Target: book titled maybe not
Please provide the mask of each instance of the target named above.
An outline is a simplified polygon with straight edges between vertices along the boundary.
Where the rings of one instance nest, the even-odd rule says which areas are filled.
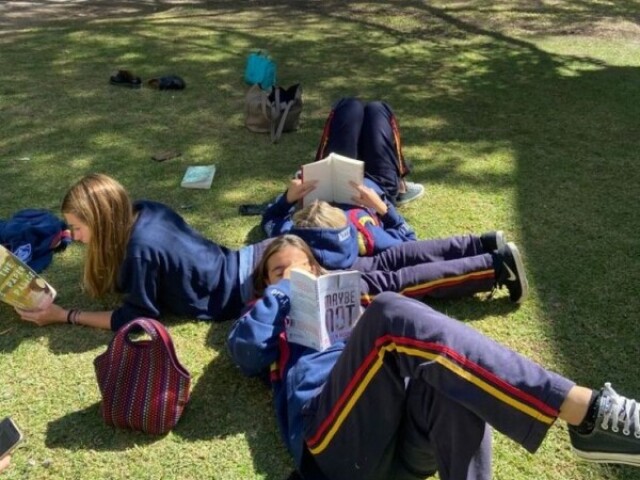
[[[360,296],[361,298],[360,271],[334,271],[317,277],[311,273],[301,269],[293,269],[290,276],[291,290],[291,305],[289,315],[286,321],[286,332],[288,341],[306,346],[321,351],[338,341],[344,341],[349,337],[351,330],[359,318],[361,311]]]
[[[200,165],[198,166],[189,166],[186,171],[181,182],[181,187],[196,189],[208,189],[211,187],[216,171],[216,165]]]
[[[316,181],[316,188],[305,196],[302,205],[306,206],[317,200],[323,200],[332,203],[353,204],[353,198],[358,192],[351,186],[350,182],[360,185],[364,182],[364,162],[340,155],[332,153],[325,158],[302,166],[302,182]]]

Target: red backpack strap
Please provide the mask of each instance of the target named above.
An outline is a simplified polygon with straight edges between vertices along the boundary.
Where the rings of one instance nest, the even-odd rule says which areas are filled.
[[[332,120],[336,110],[332,110],[329,115],[326,121],[324,126],[323,131],[319,145],[317,151],[315,161],[320,160],[324,158],[327,154],[326,149],[329,139],[331,127]]]
[[[363,222],[377,224],[374,218],[367,213],[366,217],[357,218],[358,209],[351,209],[348,213],[349,220],[356,228],[363,242],[364,252],[360,252],[361,255],[369,256],[373,255],[374,247],[375,242],[372,233],[368,230]]]

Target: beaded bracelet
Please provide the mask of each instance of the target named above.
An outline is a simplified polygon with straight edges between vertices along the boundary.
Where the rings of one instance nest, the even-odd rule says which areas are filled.
[[[71,322],[73,325],[77,325],[81,312],[80,310],[73,310],[73,314],[71,317]]]
[[[75,311],[76,310],[70,309],[67,314],[66,320],[68,324],[72,324],[72,318]]]

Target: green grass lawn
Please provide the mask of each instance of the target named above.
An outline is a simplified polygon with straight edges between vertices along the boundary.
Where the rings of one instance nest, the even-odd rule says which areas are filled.
[[[501,228],[522,248],[533,293],[521,308],[514,308],[504,296],[432,303],[435,307],[576,381],[598,387],[607,379],[620,393],[640,397],[640,380],[634,365],[640,350],[636,328],[640,302],[635,292],[640,282],[639,216],[640,35],[637,23],[638,1],[490,1],[300,2],[144,2],[98,0],[69,11],[68,19],[36,11],[31,18],[7,15],[0,22],[0,219],[28,206],[57,209],[67,186],[87,172],[100,171],[118,178],[135,196],[167,202],[213,240],[234,248],[261,238],[256,217],[239,217],[238,204],[263,202],[281,191],[293,170],[312,159],[330,103],[347,94],[390,102],[400,121],[405,154],[414,164],[413,180],[426,184],[427,195],[401,210],[422,238]],[[268,391],[259,382],[242,377],[233,367],[224,346],[229,323],[210,324],[179,318],[166,318],[180,358],[193,375],[192,400],[178,427],[161,438],[107,428],[98,416],[99,394],[91,362],[105,349],[112,333],[68,326],[39,328],[20,322],[12,309],[0,305],[0,416],[12,415],[28,437],[3,478],[64,479],[158,478],[285,479],[293,465],[280,441]],[[249,51],[266,48],[277,61],[280,84],[303,83],[305,105],[300,129],[271,146],[267,136],[250,133],[243,126],[244,64]],[[640,479],[638,468],[581,464],[571,454],[565,425],[557,424],[535,456],[498,434],[494,435],[494,477],[498,479]],[[80,288],[83,248],[75,245],[56,257],[44,276],[58,289],[60,305],[102,310],[112,304],[87,300]],[[107,81],[117,68],[128,68],[145,79],[169,73],[181,75],[188,85],[182,92],[112,87]],[[178,188],[187,165],[213,163],[219,167],[211,191],[195,191]],[[149,159],[156,151],[178,148],[183,156],[159,164]],[[69,7],[43,1],[54,10]]]

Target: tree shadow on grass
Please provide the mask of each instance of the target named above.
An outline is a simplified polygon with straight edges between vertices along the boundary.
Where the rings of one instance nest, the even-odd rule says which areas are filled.
[[[207,339],[207,345],[219,353],[207,367],[192,388],[190,400],[172,434],[191,442],[243,435],[249,446],[255,471],[266,479],[279,480],[287,477],[294,467],[291,459],[284,447],[278,433],[270,388],[260,379],[245,378],[233,364],[226,352],[226,339],[229,323],[212,323]],[[48,423],[45,443],[48,448],[61,448],[71,450],[123,451],[135,446],[149,445],[161,440],[165,436],[157,436],[105,426],[99,411],[100,401],[88,407]]]
[[[213,323],[207,339],[207,345],[220,354],[207,366],[193,389],[189,406],[174,432],[189,441],[193,441],[227,437],[242,434],[248,444],[256,474],[264,475],[265,479],[280,480],[287,477],[294,466],[279,436],[270,388],[266,382],[256,378],[246,378],[232,362],[227,352],[226,341],[230,323]]]
[[[82,410],[72,413],[48,423],[47,427],[45,445],[49,448],[62,448],[74,451],[75,450],[122,451],[137,445],[148,445],[154,443],[163,438],[163,436],[154,436],[132,431],[124,430],[106,426],[102,419],[99,410],[100,403],[98,402]]]
[[[29,322],[22,321],[13,310],[11,310],[6,314],[0,314],[0,352],[10,352],[15,350],[25,341],[36,341],[41,338],[46,338],[52,352],[59,354],[76,353],[83,353],[108,344],[112,337],[112,333],[107,331],[97,329],[73,327],[65,324],[53,326],[39,327]],[[1,309],[5,310],[3,305]]]
[[[426,157],[417,166],[414,179],[455,189],[516,194],[513,230],[520,236],[550,346],[565,374],[594,385],[606,376],[636,392],[640,387],[634,369],[618,368],[639,352],[632,328],[640,306],[635,290],[640,270],[637,252],[639,170],[637,164],[640,73],[637,68],[610,66],[595,58],[550,54],[530,43],[481,26],[491,2],[477,1],[453,10],[406,2],[367,2],[376,8],[362,13],[362,3],[307,2],[313,14],[302,18],[296,9],[269,14],[326,25],[328,21],[339,23],[331,42],[293,36],[271,38],[265,27],[248,34],[214,21],[200,29],[207,42],[187,41],[189,51],[197,51],[208,60],[184,60],[183,39],[168,45],[166,31],[179,34],[192,19],[185,15],[163,20],[173,23],[141,33],[137,20],[119,25],[95,24],[49,32],[29,31],[3,46],[7,64],[15,65],[6,76],[8,157],[21,158],[26,151],[43,165],[59,151],[63,161],[48,163],[45,174],[18,162],[8,162],[0,195],[6,205],[15,204],[19,192],[28,191],[32,199],[61,189],[78,172],[74,157],[81,157],[80,168],[114,172],[135,190],[177,205],[194,201],[201,210],[208,204],[222,205],[215,222],[238,212],[215,186],[207,198],[171,189],[184,169],[179,162],[159,166],[147,160],[134,162],[149,143],[166,141],[172,126],[179,125],[191,134],[181,142],[204,150],[213,131],[229,183],[228,190],[249,177],[255,184],[285,177],[314,146],[331,102],[347,94],[386,99],[398,112],[407,145],[430,141],[439,146],[438,156]],[[242,90],[238,82],[245,52],[234,45],[270,44],[277,59],[304,59],[304,69],[296,62],[281,62],[283,74],[299,76],[310,93],[301,130],[276,148],[241,130]],[[255,458],[256,470],[277,477],[278,468],[269,465],[273,445],[278,445],[275,423],[256,430],[246,417],[274,418],[266,397],[258,383],[241,378],[222,353],[209,367],[194,390],[194,404],[208,416],[203,431],[198,424],[182,435],[191,439],[245,432]],[[172,57],[189,79],[189,90],[177,98],[111,90],[105,85],[106,67],[126,59],[137,69],[170,65]],[[635,2],[621,1],[614,6],[576,0],[565,4],[581,10],[549,8],[545,11],[556,26],[544,29],[546,34],[563,34],[596,22],[604,12],[634,22]],[[515,158],[514,171],[497,171],[485,160],[502,148]],[[69,99],[54,115],[48,113],[47,93]],[[33,82],[39,61],[51,62],[46,84]],[[66,63],[64,43],[75,42],[75,63]],[[438,308],[464,313],[471,301],[454,305],[440,303]],[[213,106],[217,115],[194,116],[203,105]],[[102,85],[76,94],[78,83]],[[247,168],[242,150],[250,150],[251,168]],[[131,38],[129,50],[113,40]],[[287,160],[272,162],[282,152],[286,145]],[[102,144],[103,130],[116,139]],[[147,130],[142,142],[137,137],[140,125]],[[433,120],[426,129],[421,122],[426,116]],[[631,478],[627,468],[617,478]],[[144,124],[151,111],[153,127]],[[214,340],[224,338],[215,326]],[[240,404],[230,404],[234,393]],[[469,151],[477,158],[462,158]],[[474,222],[484,221],[481,211]],[[168,127],[157,124],[161,117]],[[488,304],[477,311],[496,307]]]

